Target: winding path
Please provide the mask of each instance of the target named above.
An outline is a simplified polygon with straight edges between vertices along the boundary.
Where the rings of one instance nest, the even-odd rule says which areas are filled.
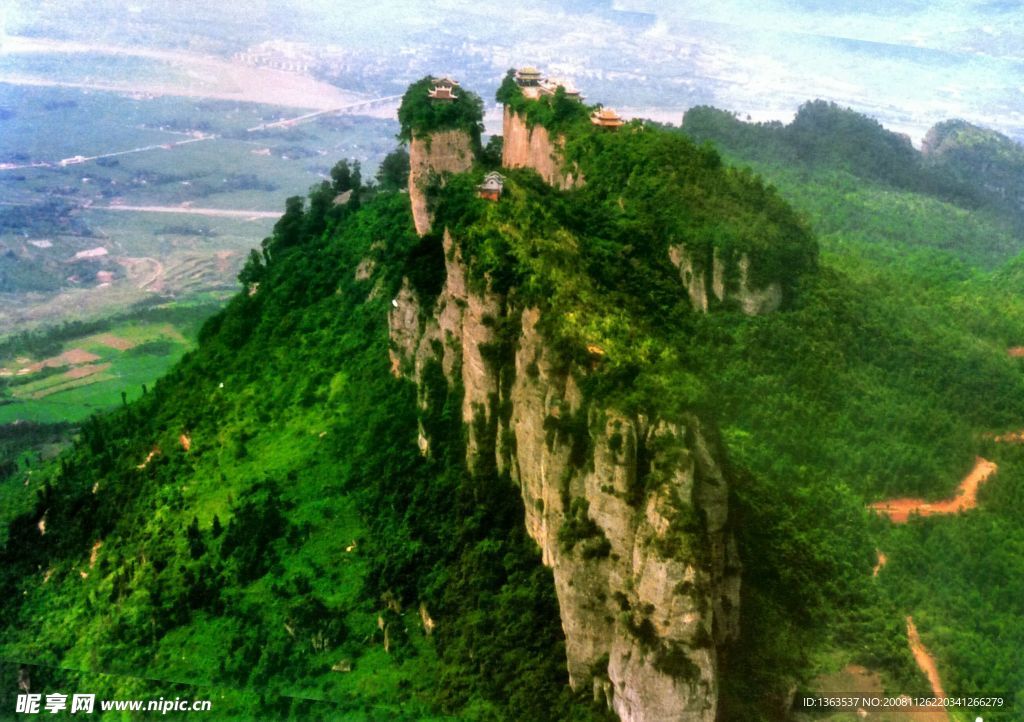
[[[924,516],[946,514],[953,514],[975,508],[977,504],[977,493],[979,486],[996,473],[998,466],[992,462],[977,456],[975,466],[958,487],[956,495],[949,499],[937,502],[929,502],[923,499],[905,498],[870,503],[869,508],[887,515],[894,523],[906,523],[912,513]]]
[[[922,642],[912,616],[907,616],[906,620],[908,641],[911,650],[918,665],[928,678],[934,697],[943,699],[946,695],[942,685],[936,662]]]
[[[955,496],[942,501],[930,502],[922,499],[904,498],[876,502],[869,505],[870,509],[885,514],[895,523],[906,523],[912,514],[923,516],[959,513],[976,507],[978,488],[998,471],[998,464],[976,456],[975,465],[958,487]],[[922,642],[912,616],[906,616],[906,625],[909,648],[918,666],[928,679],[933,697],[942,698],[946,696],[941,681],[936,661]],[[927,719],[950,719],[949,712],[942,707],[909,711],[912,719],[916,719],[915,715],[919,710],[922,714],[935,715]],[[877,561],[872,574],[877,577],[888,561],[883,551],[876,549]]]

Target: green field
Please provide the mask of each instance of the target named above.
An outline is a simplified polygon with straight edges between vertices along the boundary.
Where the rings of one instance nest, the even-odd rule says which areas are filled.
[[[0,373],[14,373],[6,378],[4,402],[0,409],[0,424],[21,420],[47,423],[78,422],[96,411],[107,408],[120,401],[120,392],[124,391],[129,400],[140,397],[143,384],[151,383],[179,359],[190,344],[180,331],[169,324],[115,324],[109,332],[66,342],[62,352],[77,350],[89,355],[85,363],[61,363],[60,367],[32,371],[34,363],[46,360],[21,357],[8,365]]]

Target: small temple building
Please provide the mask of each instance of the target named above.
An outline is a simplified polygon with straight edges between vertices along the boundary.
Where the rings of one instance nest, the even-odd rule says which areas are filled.
[[[543,96],[553,96],[561,85],[567,98],[579,101],[583,100],[581,93],[569,82],[562,79],[545,77],[541,71],[532,66],[527,66],[515,71],[515,80],[522,90],[524,97],[535,100]]]
[[[604,128],[613,129],[620,127],[626,123],[613,109],[607,108],[602,108],[591,114],[591,121],[593,125]]]
[[[434,85],[428,92],[428,97],[432,99],[447,101],[454,100],[458,98],[454,91],[460,84],[450,77],[444,76],[437,78],[431,78]]]
[[[503,191],[503,186],[505,178],[499,172],[490,172],[485,177],[483,183],[476,186],[477,193],[478,197],[493,201],[499,200]]]
[[[580,91],[574,87],[571,83],[565,80],[556,78],[548,78],[541,81],[540,86],[540,92],[544,95],[554,95],[559,86],[563,87],[566,97],[582,102],[583,98]]]
[[[542,73],[536,68],[531,66],[527,66],[516,71],[515,76],[516,82],[522,87],[536,87],[540,86],[543,79]]]

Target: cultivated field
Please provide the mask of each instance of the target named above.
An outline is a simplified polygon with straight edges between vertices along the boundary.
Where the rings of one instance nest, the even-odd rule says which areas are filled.
[[[296,115],[294,110],[251,103],[0,84],[0,336],[67,320],[102,317],[156,296],[169,299],[223,297],[237,287],[235,277],[246,255],[268,234],[288,195],[303,195],[343,157],[360,159],[369,172],[395,144],[393,122],[347,116],[322,116],[296,127],[260,127]]]

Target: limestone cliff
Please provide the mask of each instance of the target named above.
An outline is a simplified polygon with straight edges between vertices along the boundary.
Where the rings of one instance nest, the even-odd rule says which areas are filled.
[[[717,248],[713,250],[710,262],[701,263],[685,245],[674,245],[669,248],[669,260],[679,269],[681,280],[694,308],[702,312],[707,312],[715,300],[718,304],[735,305],[747,315],[758,315],[773,312],[781,306],[783,296],[781,284],[775,280],[761,287],[754,287],[751,278],[751,262],[748,254],[742,254],[732,263],[725,260]]]
[[[393,371],[418,383],[422,408],[434,403],[423,375],[437,362],[452,389],[463,388],[462,418],[468,429],[467,462],[472,470],[493,455],[498,469],[507,471],[521,489],[528,532],[538,543],[544,564],[552,568],[565,637],[571,685],[602,695],[623,721],[715,720],[718,694],[718,647],[737,634],[740,578],[736,547],[728,527],[728,478],[709,428],[695,416],[669,420],[641,414],[631,415],[585,398],[579,386],[587,370],[558,364],[540,329],[541,312],[534,308],[517,308],[501,295],[468,285],[459,243],[444,231],[446,280],[435,302],[427,309],[416,290],[406,281],[391,307],[389,318]],[[514,350],[502,360],[493,353],[497,326],[513,330]],[[421,449],[428,454],[431,440],[421,433]]]
[[[426,189],[432,178],[440,177],[445,173],[454,173],[463,172],[471,168],[474,160],[471,137],[467,132],[459,130],[446,130],[432,133],[425,137],[413,137],[409,145],[410,166],[409,181],[409,192],[416,232],[422,235],[430,231],[432,221],[428,207],[426,195]]]
[[[502,165],[507,168],[533,168],[547,183],[562,189],[571,188],[581,184],[584,180],[578,171],[564,170],[564,161],[563,157],[564,137],[559,136],[553,139],[547,129],[539,124],[530,129],[525,119],[512,111],[506,105],[503,116],[503,132]]]

